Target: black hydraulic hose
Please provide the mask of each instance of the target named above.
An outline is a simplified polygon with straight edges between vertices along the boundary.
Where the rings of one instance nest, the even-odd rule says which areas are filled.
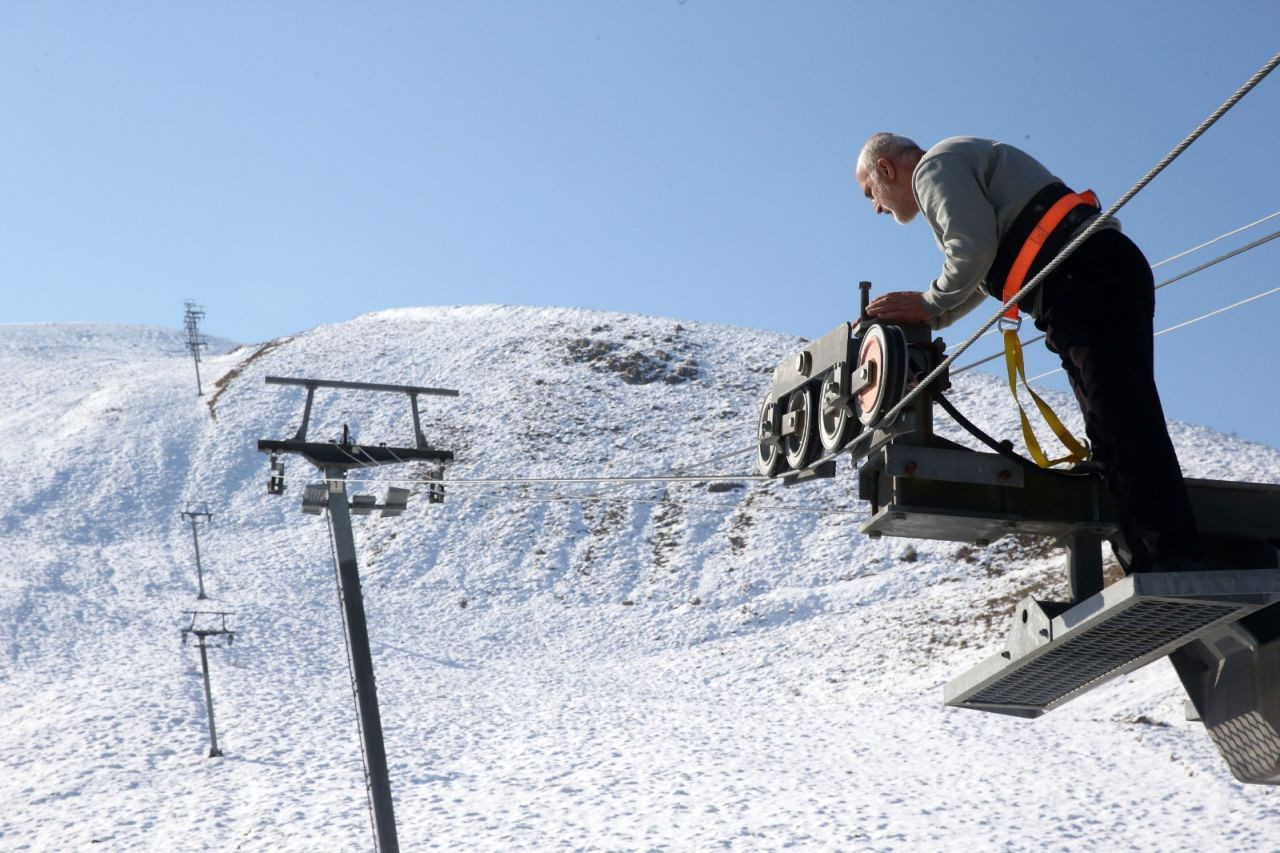
[[[932,397],[956,423],[985,445],[1000,455],[1020,465],[1048,475],[1075,479],[1084,478],[1099,478],[1099,472],[1086,470],[1082,471],[1062,471],[1042,468],[1033,461],[1013,451],[1007,442],[999,442],[978,427],[960,412],[941,392],[935,390]]]

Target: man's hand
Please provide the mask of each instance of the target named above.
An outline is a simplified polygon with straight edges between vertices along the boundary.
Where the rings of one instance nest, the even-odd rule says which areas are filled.
[[[881,295],[868,304],[867,313],[872,318],[894,324],[928,324],[934,317],[928,310],[923,300],[923,293],[918,291],[900,291]]]

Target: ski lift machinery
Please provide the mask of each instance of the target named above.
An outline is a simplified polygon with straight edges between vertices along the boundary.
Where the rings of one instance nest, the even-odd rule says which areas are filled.
[[[1126,560],[1128,554],[1108,491],[1097,473],[1044,471],[972,428],[943,395],[951,387],[945,373],[889,423],[880,423],[922,378],[943,361],[945,346],[926,326],[893,326],[872,321],[865,315],[871,283],[861,282],[861,319],[839,326],[778,366],[761,408],[757,428],[757,467],[765,476],[782,478],[787,485],[834,475],[837,456],[848,452],[858,469],[859,498],[871,503],[871,515],[859,530],[870,537],[893,536],[965,542],[985,546],[1010,533],[1052,538],[1063,544],[1070,601],[1041,601],[1028,596],[1016,606],[1003,650],[951,680],[943,689],[946,705],[1035,718],[1119,676],[1168,655],[1188,695],[1187,718],[1200,720],[1237,779],[1245,783],[1280,784],[1280,485],[1188,478],[1186,484],[1201,537],[1207,571],[1133,574],[1104,587],[1101,543],[1105,540]],[[938,404],[995,450],[980,453],[933,433],[933,405]]]

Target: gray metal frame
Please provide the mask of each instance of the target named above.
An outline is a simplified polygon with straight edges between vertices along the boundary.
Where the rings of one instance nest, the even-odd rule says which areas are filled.
[[[1126,674],[1280,600],[1280,569],[1257,571],[1216,571],[1189,573],[1129,575],[1072,607],[1025,599],[1015,609],[1005,649],[944,686],[945,704],[1028,717],[1039,716],[1119,676]]]
[[[1108,488],[1086,465],[1069,475],[1041,469],[1013,454],[977,452],[933,434],[932,403],[922,399],[889,425],[863,431],[840,450],[780,475],[786,485],[835,474],[835,456],[847,451],[858,464],[859,496],[871,504],[871,516],[859,529],[869,537],[894,536],[967,542],[983,547],[1009,534],[1049,537],[1064,545],[1069,602],[1023,600],[1016,609],[1004,650],[948,683],[943,694],[947,704],[1033,718],[1118,676],[1168,654],[1213,740],[1240,781],[1280,784],[1280,485],[1191,479],[1186,481],[1208,571],[1133,575],[1104,588],[1102,544],[1106,540],[1124,563],[1130,559]],[[846,323],[780,365],[774,374],[770,395],[778,400],[843,360],[854,332]],[[907,381],[918,380],[942,347],[925,327],[902,327],[909,344]],[[934,387],[943,392],[948,384],[944,374]]]

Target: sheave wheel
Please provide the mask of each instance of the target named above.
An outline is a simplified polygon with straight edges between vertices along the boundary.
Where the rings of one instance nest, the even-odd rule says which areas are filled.
[[[793,420],[795,429],[784,437],[783,448],[786,461],[791,468],[798,469],[805,467],[815,454],[817,443],[815,439],[816,427],[816,396],[807,385],[794,390],[788,398],[786,411],[788,418]]]
[[[859,351],[858,363],[859,369],[868,368],[870,382],[855,396],[858,418],[865,427],[873,424],[894,407],[904,396],[908,363],[907,345],[905,336],[899,327],[872,323],[865,333]]]
[[[855,436],[862,423],[854,417],[852,401],[847,397],[841,398],[841,389],[848,387],[849,381],[847,376],[842,377],[842,373],[847,371],[845,364],[840,363],[827,373],[820,386],[818,419],[819,437],[822,447],[830,453],[836,452]]]
[[[779,407],[777,402],[771,400],[769,395],[765,396],[760,412],[757,433],[757,467],[761,474],[767,477],[775,477],[782,465],[782,452],[781,448]]]

